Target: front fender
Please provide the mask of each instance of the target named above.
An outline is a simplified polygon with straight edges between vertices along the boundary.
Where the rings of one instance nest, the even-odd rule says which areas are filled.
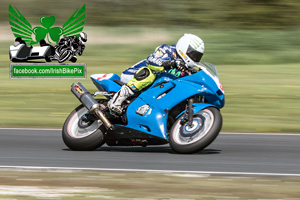
[[[199,111],[204,109],[208,107],[214,107],[218,109],[220,109],[218,107],[212,104],[202,103],[193,103],[193,112],[195,113],[199,112]]]
[[[193,103],[193,113],[195,113],[199,112],[199,111],[204,109],[208,107],[214,107],[218,109],[219,109],[218,107],[212,104],[202,103]],[[185,110],[181,112],[176,118],[177,119],[183,114],[185,113]]]

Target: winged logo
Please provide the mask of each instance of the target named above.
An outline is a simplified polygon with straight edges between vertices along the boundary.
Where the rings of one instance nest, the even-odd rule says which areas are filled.
[[[20,37],[29,45],[35,44],[39,42],[44,39],[50,44],[57,43],[61,36],[78,36],[83,29],[85,23],[85,19],[86,15],[85,13],[86,9],[84,4],[81,9],[77,9],[68,20],[64,23],[62,27],[53,27],[56,20],[54,16],[44,16],[40,18],[40,22],[41,26],[33,27],[32,26],[25,17],[21,14],[17,8],[13,8],[10,4],[9,7],[9,22],[11,26],[11,29],[15,37]]]

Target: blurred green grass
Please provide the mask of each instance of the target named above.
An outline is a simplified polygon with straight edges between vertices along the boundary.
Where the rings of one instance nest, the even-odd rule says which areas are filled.
[[[159,200],[174,199],[172,200],[195,199],[239,199],[243,200],[264,199],[287,199],[294,200],[299,199],[299,191],[300,181],[299,177],[278,177],[274,176],[258,177],[236,176],[217,176],[205,174],[181,173],[148,173],[138,172],[130,173],[126,172],[84,171],[70,171],[66,172],[62,171],[16,171],[0,170],[0,199],[13,199],[24,200],[47,199],[77,200],[98,199],[111,199],[128,200],[130,199]]]
[[[222,113],[224,119],[222,131],[245,132],[288,132],[297,133],[300,129],[299,122],[300,118],[299,103],[300,90],[299,69],[300,58],[299,53],[299,41],[295,37],[300,33],[299,29],[274,31],[241,31],[237,30],[223,31],[218,30],[180,29],[173,27],[165,29],[130,27],[86,27],[85,30],[89,36],[86,49],[82,57],[79,57],[78,62],[87,64],[87,76],[96,73],[115,73],[120,74],[123,70],[149,55],[159,45],[163,43],[172,44],[185,32],[189,32],[199,35],[205,41],[206,49],[203,61],[211,62],[217,65],[220,78],[226,94],[226,103]],[[0,48],[0,112],[0,127],[32,127],[61,128],[66,117],[79,103],[70,91],[70,85],[74,82],[81,81],[91,92],[96,90],[89,78],[85,79],[9,79],[9,70],[8,48],[12,41],[2,41]]]

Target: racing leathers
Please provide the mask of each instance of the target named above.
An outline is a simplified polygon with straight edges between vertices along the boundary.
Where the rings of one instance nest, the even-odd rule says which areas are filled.
[[[108,107],[114,112],[120,115],[123,113],[121,105],[128,97],[132,96],[135,92],[140,91],[153,83],[156,77],[155,72],[159,71],[163,71],[165,70],[170,73],[174,74],[176,76],[183,76],[182,68],[185,62],[178,56],[176,52],[175,45],[171,45],[163,44],[155,49],[153,53],[144,60],[141,61],[129,68],[124,71],[121,76],[121,81],[128,83],[124,85],[121,88],[113,97],[108,103]]]

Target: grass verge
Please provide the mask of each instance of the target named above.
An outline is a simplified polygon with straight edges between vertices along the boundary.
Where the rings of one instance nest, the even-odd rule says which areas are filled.
[[[300,177],[255,177],[233,176],[212,176],[205,174],[167,173],[142,173],[104,172],[78,171],[60,172],[50,171],[46,172],[40,171],[16,171],[0,170],[0,199],[20,199],[24,200],[43,199],[60,199],[64,200],[89,199],[118,199],[122,200],[129,199],[152,200],[161,199],[184,200],[201,199],[242,199],[299,199]]]

